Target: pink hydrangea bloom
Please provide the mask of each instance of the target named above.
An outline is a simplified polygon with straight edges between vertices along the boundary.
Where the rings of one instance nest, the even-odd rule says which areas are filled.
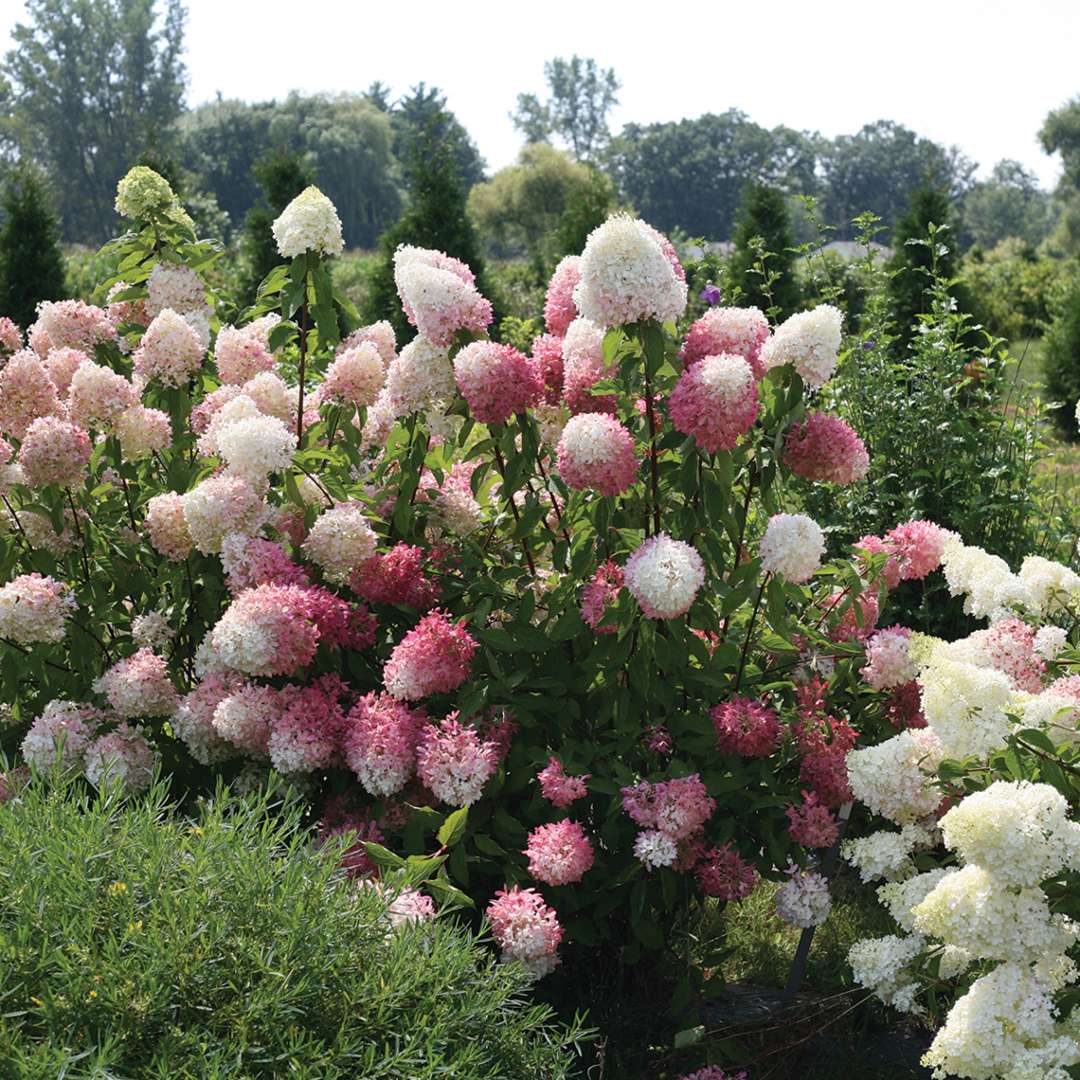
[[[880,537],[868,535],[861,538],[854,546],[857,558],[862,552],[871,555],[883,554],[888,556],[881,574],[881,579],[889,590],[896,588],[900,581],[900,564],[892,545]],[[865,568],[865,555],[861,560]]]
[[[115,423],[115,433],[120,443],[122,458],[126,463],[142,460],[169,447],[172,441],[172,430],[169,416],[162,410],[136,405],[120,414]]]
[[[406,700],[415,700],[437,693],[448,693],[456,689],[468,678],[476,643],[461,623],[452,621],[448,615],[437,609],[424,616],[395,647],[384,668],[383,679],[386,689],[395,697]]]
[[[604,624],[603,619],[607,608],[615,602],[624,583],[624,575],[622,569],[609,560],[599,566],[592,580],[582,592],[581,614],[584,621],[597,633],[614,633],[618,627],[614,624]]]
[[[564,335],[571,322],[579,315],[573,297],[574,290],[580,280],[580,255],[570,255],[563,258],[556,267],[547,288],[544,310],[545,325],[549,334],[560,337]]]
[[[604,496],[615,496],[627,490],[635,481],[639,462],[635,453],[633,436],[617,419],[604,413],[590,412],[572,416],[564,428],[557,447],[557,469],[562,479],[569,487],[581,490],[594,489]]]
[[[705,357],[683,371],[669,399],[668,410],[673,425],[677,431],[693,437],[699,446],[708,453],[733,449],[741,436],[750,430],[759,412],[757,387],[751,367],[746,360],[732,353]]]
[[[40,359],[30,350],[21,350],[13,355],[0,370],[0,431],[19,440],[23,439],[31,423],[38,418],[48,416],[66,417],[66,411],[59,398],[55,387]]]
[[[921,688],[917,681],[913,680],[894,689],[884,709],[884,715],[893,727],[902,730],[909,728],[918,729],[926,727],[927,723],[921,708]]]
[[[146,380],[155,379],[168,387],[183,386],[201,367],[205,351],[204,344],[196,331],[184,317],[170,309],[165,309],[154,318],[143,335],[133,358],[134,372]]]
[[[100,712],[92,707],[61,699],[55,699],[47,704],[41,715],[34,720],[20,747],[24,760],[29,764],[41,770],[48,770],[56,765],[66,768],[81,765],[85,751],[101,718]]]
[[[213,419],[227,403],[244,393],[243,389],[239,386],[231,385],[222,385],[202,399],[192,410],[190,421],[192,430],[199,435],[205,434],[209,429]]]
[[[44,360],[45,369],[52,380],[59,394],[67,394],[75,371],[85,362],[92,362],[91,358],[83,351],[70,348],[63,348],[51,350]]]
[[[563,337],[550,334],[539,335],[533,340],[531,352],[533,366],[542,389],[542,401],[549,405],[557,405],[562,395],[564,380]]]
[[[708,1066],[690,1074],[686,1074],[678,1078],[678,1080],[747,1080],[748,1074],[744,1071],[730,1074],[718,1066]]]
[[[117,372],[91,361],[84,361],[74,372],[71,378],[68,393],[68,406],[72,419],[84,427],[99,430],[109,428],[124,411],[138,404],[139,396],[133,384]]]
[[[386,365],[376,345],[371,342],[365,342],[345,351],[339,351],[327,370],[324,380],[318,388],[318,403],[335,402],[347,404],[357,407],[369,407],[374,404],[386,380]]]
[[[253,537],[243,534],[229,534],[223,539],[221,553],[222,563],[230,593],[235,595],[246,589],[265,584],[309,586],[311,582],[308,571],[291,559],[280,543],[258,537]]]
[[[122,722],[116,729],[95,739],[87,748],[84,759],[85,776],[98,789],[108,784],[119,783],[129,792],[138,792],[148,789],[158,757],[140,730],[132,728]]]
[[[244,753],[261,760],[267,759],[271,724],[279,710],[278,693],[273,687],[251,684],[242,686],[220,701],[215,708],[211,721],[214,732],[222,739],[227,741]]]
[[[563,369],[563,396],[566,404],[572,414],[585,413],[616,413],[618,400],[615,394],[599,395],[592,393],[592,388],[609,374],[605,365],[603,351],[604,329],[586,319],[577,318],[570,325],[562,343]]]
[[[869,465],[869,457],[864,443],[855,431],[841,418],[822,412],[811,412],[802,423],[794,424],[785,437],[783,455],[784,462],[794,473],[808,480],[847,485],[865,478]]]
[[[271,765],[284,775],[312,772],[335,765],[345,723],[345,714],[339,700],[348,692],[338,676],[327,674],[308,685],[287,684],[278,692],[277,709],[271,721],[268,748]]]
[[[470,806],[480,798],[485,784],[498,767],[498,753],[495,744],[483,740],[474,728],[461,724],[455,711],[443,721],[426,725],[422,730],[417,753],[417,774],[424,785],[443,802],[453,806]]]
[[[530,833],[523,853],[527,856],[529,873],[538,880],[553,887],[579,882],[594,862],[593,848],[581,825],[567,818],[557,822],[538,826]]]
[[[194,758],[203,764],[214,764],[235,756],[236,747],[220,735],[213,725],[213,719],[218,705],[241,688],[242,682],[238,677],[227,674],[210,673],[181,699],[170,720],[170,725],[175,733],[186,745]]]
[[[623,808],[636,823],[644,828],[657,829],[677,841],[687,839],[700,831],[716,808],[716,801],[709,796],[697,773],[686,777],[653,783],[646,781],[621,789]]]
[[[356,703],[347,716],[343,736],[343,748],[346,762],[368,792],[377,798],[386,798],[402,789],[415,772],[417,750],[425,718],[388,694],[368,693]]]
[[[0,356],[10,355],[20,350],[23,346],[22,331],[9,317],[0,317]]]
[[[203,554],[219,553],[225,537],[233,533],[252,533],[260,526],[265,513],[264,500],[245,479],[235,476],[218,475],[207,478],[182,497],[183,514],[192,543]]]
[[[515,886],[508,890],[499,890],[486,909],[486,915],[491,925],[493,938],[502,950],[503,959],[520,961],[535,974],[539,976],[549,973],[558,963],[557,950],[563,935],[563,929],[558,920],[556,912],[544,902],[543,897],[533,889]]]
[[[734,697],[713,707],[710,711],[719,749],[723,753],[747,758],[766,757],[771,754],[778,744],[780,735],[780,722],[776,711],[764,703],[745,697]]]
[[[915,678],[916,669],[910,658],[908,649],[910,632],[907,628],[897,625],[877,632],[869,640],[866,650],[867,663],[861,670],[862,676],[871,687],[877,690],[893,689]]]
[[[394,329],[390,322],[383,320],[361,327],[349,334],[336,348],[335,355],[339,355],[366,343],[374,344],[383,362],[384,366],[388,366],[397,354],[397,344]]]
[[[839,839],[839,825],[833,814],[812,791],[804,791],[802,804],[798,806],[788,806],[785,811],[789,821],[789,833],[795,842],[807,848],[820,849],[832,847]]]
[[[857,740],[857,732],[844,720],[824,715],[819,715],[802,719],[796,729],[800,750],[803,755],[800,765],[800,782],[818,796],[822,803],[833,810],[852,799],[845,759]]]
[[[161,554],[172,561],[179,562],[187,558],[193,547],[184,512],[184,501],[182,496],[173,492],[167,492],[151,497],[146,506],[145,522],[151,545]]]
[[[837,612],[841,613],[829,630],[829,637],[834,641],[847,641],[864,642],[874,631],[879,615],[879,604],[877,592],[873,589],[865,589],[850,603],[850,594],[844,589],[836,589],[821,601],[821,606],[830,616]]]
[[[476,290],[474,276],[466,264],[439,251],[402,246],[397,249],[394,258],[394,279],[408,321],[417,328],[420,335],[441,348],[450,345],[456,333],[462,329],[481,334],[492,320],[492,305]]]
[[[377,554],[363,563],[352,577],[349,587],[369,602],[408,606],[420,611],[427,611],[438,601],[440,590],[438,582],[424,573],[425,554],[421,548],[400,542],[387,553]]]
[[[466,346],[454,357],[453,368],[457,387],[465,399],[474,418],[481,423],[490,424],[502,423],[513,415],[524,412],[539,401],[543,388],[536,369],[522,353],[510,346],[487,341],[477,341]]]
[[[1080,675],[1061,676],[1049,684],[1045,691],[1049,694],[1073,698],[1080,704]]]
[[[542,796],[556,807],[562,809],[588,794],[586,782],[591,774],[576,776],[566,774],[560,761],[552,755],[547,766],[537,774],[537,778],[540,784]]]
[[[116,339],[116,331],[106,311],[99,307],[87,304],[80,300],[42,301],[37,308],[37,320],[28,330],[28,339],[32,348],[43,358],[54,348],[74,348],[91,354],[95,346]]]
[[[36,418],[30,425],[19,450],[18,462],[22,469],[26,483],[34,487],[53,485],[69,487],[78,483],[85,477],[92,450],[92,444],[88,434],[79,426],[54,416]]]
[[[695,869],[697,880],[703,893],[726,902],[737,901],[749,895],[757,884],[758,876],[754,867],[742,858],[730,842],[707,851]]]
[[[496,707],[489,708],[487,715],[480,725],[479,730],[483,740],[490,743],[495,747],[497,759],[500,763],[508,756],[513,738],[519,729],[514,714],[502,707]]]
[[[624,572],[626,586],[647,617],[660,619],[678,618],[689,610],[705,579],[704,563],[696,549],[682,541],[677,541],[662,532],[643,542],[632,554],[627,561]]]
[[[76,607],[74,595],[68,585],[53,578],[36,573],[17,576],[0,589],[0,636],[24,645],[39,643],[57,644],[64,638],[66,621]]]
[[[180,699],[170,679],[165,660],[147,648],[141,648],[131,656],[118,661],[93,683],[94,691],[104,696],[118,716],[125,718],[170,716],[176,709]]]
[[[902,580],[921,580],[940,567],[945,545],[955,534],[929,521],[916,520],[895,527],[886,534],[885,541],[893,550],[900,566],[900,576]]]
[[[997,621],[979,635],[982,647],[994,668],[1008,675],[1016,689],[1034,693],[1040,693],[1046,668],[1045,661],[1035,653],[1035,628],[1016,618],[1008,618]]]
[[[708,356],[730,354],[742,357],[750,366],[755,379],[761,379],[765,371],[760,359],[761,348],[770,333],[767,320],[761,311],[755,307],[743,308],[711,308],[690,326],[679,354],[687,368]]]
[[[218,376],[223,383],[238,385],[245,383],[261,372],[273,370],[275,358],[269,349],[264,335],[259,332],[259,328],[223,326],[217,335],[214,354]]]

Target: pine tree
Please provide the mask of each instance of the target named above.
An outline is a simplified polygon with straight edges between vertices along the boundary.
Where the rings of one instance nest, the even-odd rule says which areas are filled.
[[[30,166],[22,165],[11,174],[4,189],[3,200],[3,224],[0,228],[0,313],[9,317],[24,329],[36,319],[36,305],[43,300],[57,300],[67,295],[65,280],[65,263],[58,239],[59,227],[43,180],[38,172]]]
[[[386,319],[392,322],[400,343],[408,340],[416,334],[404,315],[394,282],[393,257],[398,245],[405,244],[440,250],[466,263],[474,272],[478,291],[493,301],[498,319],[498,302],[491,290],[475,233],[466,213],[466,195],[453,154],[453,147],[440,137],[440,125],[436,116],[413,141],[410,151],[410,204],[398,221],[384,233],[379,242],[379,260],[369,279],[364,315],[367,321]]]
[[[764,311],[775,309],[771,314],[779,322],[794,312],[799,304],[800,294],[794,271],[794,239],[786,197],[783,192],[763,184],[753,184],[746,191],[737,217],[734,238],[735,249],[730,262],[731,282],[741,288],[740,304],[756,306]]]

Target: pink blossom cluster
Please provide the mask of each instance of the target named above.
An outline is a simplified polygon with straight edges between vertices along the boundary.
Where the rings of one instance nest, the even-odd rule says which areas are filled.
[[[36,418],[30,425],[19,450],[18,461],[27,484],[34,487],[53,485],[64,487],[74,486],[84,479],[93,448],[89,435],[80,426],[54,416]]]
[[[637,785],[621,788],[623,808],[635,823],[646,829],[656,829],[677,842],[688,838],[700,832],[716,808],[716,802],[709,794],[697,773],[686,777],[657,782],[641,781]]]
[[[0,431],[7,435],[22,440],[34,419],[47,416],[66,417],[66,411],[59,398],[55,387],[40,359],[30,350],[21,350],[13,355],[0,370]]]
[[[624,575],[626,587],[647,617],[658,619],[678,618],[688,612],[705,580],[704,563],[696,549],[683,541],[675,540],[663,532],[646,539],[631,555],[625,564]]]
[[[838,616],[829,629],[829,636],[834,642],[852,641],[862,643],[874,632],[879,616],[878,592],[870,587],[851,599],[848,589],[836,589],[821,601],[820,605],[828,615],[839,612]]]
[[[158,756],[140,729],[130,727],[126,722],[121,722],[111,731],[98,737],[87,747],[84,757],[84,772],[91,784],[100,789],[108,785],[119,784],[129,792],[145,791],[149,786],[158,760]]]
[[[94,692],[104,696],[117,715],[123,718],[168,716],[174,712],[179,702],[179,697],[171,681],[165,660],[147,648],[141,648],[134,654],[117,662],[93,683]]]
[[[678,1078],[678,1080],[748,1080],[748,1075],[744,1070],[737,1073],[730,1074],[718,1066],[709,1066],[690,1074],[686,1074]]]
[[[615,417],[602,413],[590,412],[572,416],[564,428],[557,447],[557,472],[569,487],[581,490],[594,489],[604,496],[616,496],[627,490],[635,481],[639,462],[635,452],[633,436]]]
[[[62,300],[58,301],[43,301],[37,305],[37,320],[28,328],[27,336],[31,347],[42,359],[55,348],[74,348],[90,354],[96,345],[116,340],[116,331],[106,310],[78,300]]]
[[[705,851],[694,870],[700,888],[705,895],[714,897],[726,902],[737,901],[749,895],[756,887],[758,876],[754,866],[742,858],[733,844],[729,842]]]
[[[800,781],[830,809],[836,809],[852,798],[847,776],[846,757],[855,744],[858,734],[847,721],[824,713],[804,709],[796,726],[798,747],[802,756],[800,764]]]
[[[218,333],[215,344],[214,357],[218,375],[223,384],[241,386],[262,372],[271,371],[274,366],[274,359],[261,325],[253,323],[241,328],[230,326],[223,326]]]
[[[795,842],[807,848],[820,849],[832,847],[839,839],[839,825],[834,815],[813,791],[803,791],[802,802],[799,806],[788,806],[785,811],[789,822],[789,833]]]
[[[543,797],[556,807],[562,809],[588,794],[586,781],[590,778],[590,774],[570,775],[566,773],[562,764],[556,757],[551,756],[546,767],[538,772],[537,776]]]
[[[582,592],[581,613],[582,618],[597,634],[612,633],[618,629],[613,623],[604,624],[603,620],[608,607],[615,602],[624,583],[623,570],[609,559],[598,567],[592,579]]]
[[[215,554],[220,552],[225,536],[236,533],[254,533],[261,524],[265,513],[264,500],[248,481],[238,476],[218,475],[209,477],[182,496],[183,518],[192,543],[202,554]]]
[[[0,319],[0,357],[9,356],[23,348],[23,339],[21,329],[9,318],[3,315]]]
[[[757,387],[751,367],[745,359],[732,353],[704,357],[684,370],[670,396],[668,408],[672,423],[676,430],[692,437],[702,449],[709,453],[733,449],[742,435],[749,431],[757,417],[759,409]]]
[[[365,408],[374,404],[386,380],[386,365],[376,345],[372,342],[364,342],[344,351],[339,351],[327,370],[324,380],[317,389],[319,403],[334,402]]]
[[[397,354],[397,344],[394,329],[390,322],[383,320],[358,328],[340,342],[335,351],[335,356],[369,343],[374,345],[383,361],[384,367],[388,367]]]
[[[85,753],[105,715],[94,707],[61,699],[55,699],[46,705],[42,712],[33,722],[23,740],[20,748],[25,762],[45,772],[55,766],[63,768],[82,767]]]
[[[126,462],[140,461],[167,448],[172,443],[172,427],[168,415],[162,410],[144,407],[140,404],[127,409],[117,417],[114,430],[120,444],[122,460]]]
[[[770,335],[768,323],[762,312],[755,307],[741,308],[716,308],[711,309],[690,326],[679,354],[687,368],[706,357],[730,354],[741,357],[749,364],[755,379],[760,380],[765,372],[760,356],[761,348]]]
[[[746,697],[736,696],[713,707],[710,711],[718,746],[722,753],[748,758],[765,757],[771,754],[778,744],[780,735],[780,722],[776,711],[766,704]]]
[[[508,890],[499,890],[486,909],[486,914],[491,926],[494,939],[501,949],[504,960],[517,960],[538,977],[547,974],[558,965],[557,950],[563,936],[563,929],[558,920],[555,910],[545,903],[542,896],[533,889],[514,886]]]
[[[384,687],[395,697],[406,700],[418,700],[431,694],[452,692],[468,678],[476,643],[462,623],[452,621],[448,614],[436,609],[425,616],[395,647],[383,670]]]
[[[866,649],[866,664],[860,671],[867,684],[877,690],[894,689],[914,679],[916,675],[915,667],[909,656],[909,644],[910,632],[907,628],[897,625],[877,632],[868,641]]]
[[[1032,693],[1040,693],[1046,669],[1045,661],[1035,651],[1036,629],[1017,618],[1006,618],[995,622],[984,631],[978,634],[981,648],[994,668],[1005,673],[1016,689]]]
[[[424,786],[443,802],[453,806],[470,806],[480,798],[484,786],[498,767],[498,747],[493,743],[483,739],[476,729],[459,721],[457,712],[453,712],[443,720],[426,725],[422,730],[417,751],[417,773]]]
[[[266,584],[308,586],[312,584],[309,572],[291,558],[280,543],[260,537],[255,537],[240,533],[227,534],[222,542],[221,551],[222,564],[230,593],[234,596],[247,589]]]
[[[384,798],[401,790],[416,771],[417,749],[425,720],[423,715],[387,694],[369,693],[358,700],[346,717],[343,740],[343,747],[346,763],[369,793],[378,798]]]
[[[175,492],[165,492],[152,497],[146,505],[144,522],[150,542],[154,549],[173,562],[182,562],[193,550],[193,542],[188,528],[184,510],[184,498]]]
[[[869,457],[864,443],[855,431],[841,418],[822,412],[811,412],[803,422],[792,425],[784,440],[783,461],[793,472],[807,480],[847,485],[864,478],[869,468]]]
[[[237,748],[215,729],[213,722],[218,705],[241,688],[242,682],[238,675],[226,673],[210,673],[191,690],[181,698],[169,722],[173,731],[185,744],[196,760],[207,765],[223,761],[235,756]]]
[[[536,376],[541,388],[541,400],[548,405],[558,405],[563,392],[564,380],[563,338],[548,334],[539,335],[533,340],[531,348],[531,359]]]
[[[570,255],[563,258],[556,267],[547,287],[544,309],[545,326],[549,334],[558,337],[564,336],[569,326],[579,316],[573,295],[581,277],[580,265],[581,257],[576,255]]]
[[[125,411],[137,405],[139,401],[139,395],[133,384],[112,369],[85,359],[71,374],[67,394],[67,404],[72,420],[84,427],[99,430],[108,430]]]
[[[327,809],[319,828],[319,845],[323,846],[339,837],[345,837],[349,842],[339,854],[339,865],[348,877],[364,883],[377,873],[377,868],[368,855],[364,842],[383,843],[385,838],[378,823],[365,814],[346,811],[336,812],[328,800]]]
[[[887,588],[894,588],[902,580],[922,580],[940,567],[945,546],[955,534],[929,521],[923,520],[914,520],[895,527],[886,533],[884,537],[865,536],[856,543],[856,550],[876,554],[887,554],[888,558],[882,576]]]
[[[419,611],[426,611],[437,603],[440,593],[439,583],[426,573],[424,567],[426,556],[420,547],[400,542],[386,553],[374,555],[359,566],[350,580],[350,588],[369,602],[412,607]]]
[[[457,386],[468,405],[472,415],[477,421],[487,424],[499,424],[535,405],[540,398],[543,388],[536,369],[521,352],[509,345],[502,345],[488,341],[476,341],[461,349],[452,363]]]
[[[529,834],[524,854],[528,857],[528,872],[539,881],[552,886],[559,886],[579,882],[595,861],[593,847],[581,825],[567,817],[557,822],[538,826]]]
[[[326,673],[307,685],[287,684],[277,692],[276,708],[270,727],[267,749],[272,766],[283,775],[307,773],[337,764],[345,723],[345,711],[341,700],[350,698],[350,693],[337,675]]]
[[[476,289],[474,275],[466,264],[439,251],[401,245],[394,255],[394,278],[403,309],[410,324],[416,327],[420,335],[439,347],[450,346],[455,334],[463,330],[481,334],[492,320],[492,306]]]
[[[66,622],[76,607],[74,595],[68,585],[49,576],[45,576],[35,572],[15,577],[0,589],[0,636],[23,645],[30,645],[38,643],[57,644],[65,636]]]
[[[928,725],[921,707],[921,687],[915,679],[895,688],[885,706],[884,715],[891,725],[898,730],[923,728]]]
[[[165,309],[154,318],[144,333],[133,357],[134,372],[146,380],[156,380],[166,387],[178,387],[184,385],[201,367],[205,351],[204,343],[189,321],[170,309]]]
[[[44,367],[60,395],[67,395],[73,377],[77,369],[84,363],[93,363],[90,357],[83,351],[71,348],[53,349],[43,360]],[[69,400],[68,405],[70,411],[72,406]]]

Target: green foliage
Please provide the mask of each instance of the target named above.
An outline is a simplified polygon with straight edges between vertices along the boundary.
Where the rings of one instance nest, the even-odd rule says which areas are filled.
[[[30,166],[22,166],[8,178],[2,195],[3,222],[0,226],[0,312],[25,328],[35,320],[35,308],[42,300],[57,300],[67,295],[65,266],[58,240],[58,224],[43,180],[38,172]]]
[[[23,157],[43,164],[55,186],[65,239],[102,242],[112,231],[115,221],[112,205],[116,182],[146,149],[167,150],[173,125],[183,109],[184,69],[181,59],[186,11],[180,0],[66,0],[28,0],[24,21],[16,24],[2,70],[12,84],[12,122]]]
[[[748,188],[740,211],[734,238],[736,247],[730,261],[729,271],[732,284],[738,291],[741,305],[758,307],[778,323],[794,312],[799,302],[798,283],[794,272],[795,254],[787,201],[783,193],[776,189],[762,184],[755,184]]]
[[[1067,293],[1047,335],[1043,366],[1046,388],[1052,399],[1057,405],[1052,411],[1058,426],[1071,440],[1079,438],[1075,409],[1080,397],[1080,279],[1077,279]]]
[[[1049,196],[1038,186],[1038,178],[1020,163],[1007,159],[997,162],[988,180],[976,182],[964,195],[963,208],[965,229],[975,243],[990,249],[1008,238],[1016,238],[1034,247],[1046,237],[1051,221]]]
[[[414,185],[414,149],[418,141],[426,139],[438,144],[448,153],[454,164],[461,184],[466,192],[485,178],[485,163],[468,132],[447,105],[446,95],[439,89],[420,82],[390,108],[389,116],[394,136],[393,149],[404,184],[410,191]]]
[[[449,919],[392,930],[377,892],[357,887],[336,869],[338,842],[316,852],[302,821],[302,806],[266,793],[240,798],[221,788],[188,816],[169,806],[163,785],[138,800],[124,802],[115,789],[97,798],[39,780],[0,807],[0,882],[0,996],[7,1003],[0,1024],[6,1075],[14,1080],[51,1076],[267,1078],[287,1075],[316,1080],[351,1077],[479,1080],[523,1076],[569,1077],[577,1028],[556,1028],[549,1008],[528,1003],[528,976],[516,965],[500,964]]]

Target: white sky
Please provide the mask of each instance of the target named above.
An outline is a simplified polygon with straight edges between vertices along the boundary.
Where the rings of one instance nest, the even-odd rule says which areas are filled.
[[[251,100],[283,96],[289,91],[359,91],[378,78],[399,94],[419,80],[441,87],[492,169],[512,162],[521,143],[507,115],[519,91],[543,92],[543,61],[576,53],[615,68],[624,86],[612,130],[627,122],[665,121],[738,107],[763,126],[785,125],[833,134],[852,133],[868,121],[891,118],[939,142],[958,145],[986,171],[1005,156],[1023,161],[1048,187],[1058,178],[1058,162],[1042,153],[1036,134],[1048,111],[1080,92],[1080,2],[1076,0],[783,0],[708,4],[597,0],[544,0],[534,3],[456,0],[188,0],[187,56],[190,105],[221,94]],[[25,8],[19,0],[0,0],[0,31],[3,43]]]

